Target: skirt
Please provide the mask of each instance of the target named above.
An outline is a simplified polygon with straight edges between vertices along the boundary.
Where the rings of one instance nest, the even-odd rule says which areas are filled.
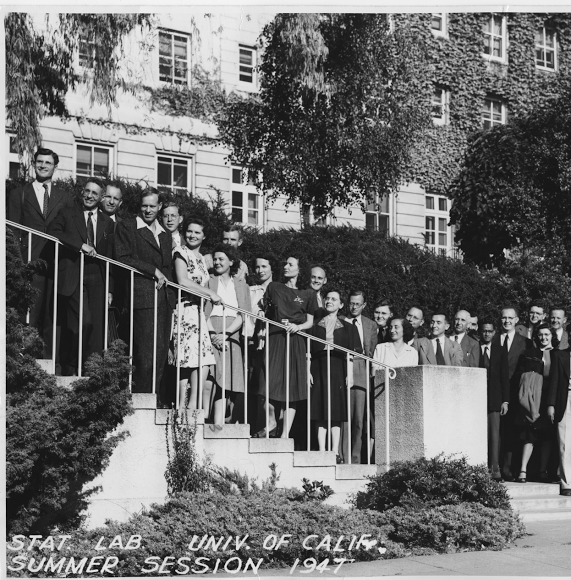
[[[199,344],[202,351],[202,358],[200,362],[203,367],[215,364],[215,359],[213,349],[209,335],[205,316],[203,312],[199,312],[198,306],[187,301],[180,306],[181,313],[180,322],[180,341],[178,335],[178,322],[179,306],[175,307],[172,317],[171,342],[168,359],[168,364],[176,366],[179,359],[181,368],[199,368]],[[199,325],[200,327],[200,338],[199,335]]]
[[[311,371],[313,382],[310,395],[311,420],[327,421],[329,414],[329,400],[330,398],[331,421],[344,422],[348,421],[347,404],[347,388],[346,381],[347,377],[346,362],[346,357],[342,354],[331,352],[330,359],[330,389],[328,389],[327,356],[326,351],[320,351],[312,356]]]
[[[231,335],[226,341],[225,360],[225,369],[223,369],[223,353],[215,347],[213,347],[216,368],[212,370],[210,377],[217,386],[224,387],[226,391],[233,392],[244,392],[244,364],[241,344],[240,343],[240,329]],[[223,328],[223,318],[218,316],[211,316],[210,321],[215,332],[222,332]],[[226,327],[227,329],[236,317],[226,316]],[[225,377],[223,377],[223,370],[225,370]]]
[[[286,386],[287,382],[286,371],[286,333],[282,331],[269,334],[269,369],[266,369],[266,359],[264,351],[260,373],[259,390],[260,396],[266,396],[266,375],[269,383],[269,398],[276,401],[286,402]],[[289,402],[295,402],[306,400],[308,387],[307,380],[306,339],[296,334],[290,334],[289,388]]]

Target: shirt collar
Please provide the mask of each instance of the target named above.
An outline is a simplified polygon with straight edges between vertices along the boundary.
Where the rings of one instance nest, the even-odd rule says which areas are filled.
[[[164,229],[156,219],[153,223],[155,229],[151,228],[140,216],[136,216],[137,229],[141,229],[145,227],[149,229],[153,234],[157,236],[161,233],[165,233]]]
[[[458,337],[457,340],[460,343],[463,339],[466,333],[464,332],[456,335]]]

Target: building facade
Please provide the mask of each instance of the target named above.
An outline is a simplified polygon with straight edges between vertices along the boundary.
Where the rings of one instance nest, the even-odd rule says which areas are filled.
[[[215,124],[204,114],[196,118],[174,114],[168,100],[200,82],[200,75],[206,76],[227,92],[252,93],[258,91],[257,64],[262,57],[256,43],[263,26],[275,15],[252,8],[247,13],[235,7],[213,15],[197,11],[157,15],[158,26],[143,37],[141,33],[133,34],[126,43],[125,75],[139,90],[120,93],[110,118],[104,106],[91,106],[83,88],[67,95],[70,119],[51,117],[42,122],[43,145],[58,152],[60,161],[56,178],[111,174],[165,189],[187,191],[206,198],[217,189],[223,193],[234,220],[263,230],[315,223],[311,213],[293,205],[288,207],[281,198],[270,202],[254,187],[244,181],[242,169],[228,164],[228,151],[219,141]],[[445,195],[472,132],[505,123],[510,116],[525,113],[556,87],[558,76],[569,73],[569,19],[567,14],[435,14],[389,15],[392,27],[413,21],[429,32],[427,41],[434,60],[433,128],[420,145],[407,183],[388,197],[362,208],[337,209],[326,223],[372,228],[422,244],[441,254],[454,255],[454,233],[447,219],[452,201]],[[91,39],[86,37],[81,40],[76,66],[82,72],[87,65]],[[18,172],[18,160],[9,134],[8,174]]]

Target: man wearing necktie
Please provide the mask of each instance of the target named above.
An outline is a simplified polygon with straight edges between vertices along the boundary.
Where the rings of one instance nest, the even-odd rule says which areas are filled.
[[[56,187],[51,182],[59,162],[58,154],[49,149],[39,148],[34,155],[34,168],[36,177],[34,181],[11,191],[8,197],[7,212],[7,219],[46,234],[49,225],[64,207],[73,207],[74,202],[70,193]],[[21,255],[24,262],[28,262],[29,253],[31,262],[43,260],[34,265],[33,285],[38,291],[38,295],[30,310],[29,317],[29,325],[37,329],[44,342],[43,358],[52,358],[53,306],[53,277],[54,243],[36,235],[32,235],[31,248],[28,247],[29,240],[28,233],[14,228],[15,235],[21,242]]]
[[[114,222],[98,208],[104,189],[103,184],[96,178],[90,178],[84,186],[81,198],[81,206],[63,209],[48,227],[48,233],[58,238],[64,244],[60,251],[58,287],[58,318],[61,325],[60,360],[63,375],[77,375],[78,366],[93,353],[103,351],[104,314],[107,303],[112,301],[113,280],[111,276],[109,282],[109,295],[105,297],[105,262],[95,257],[99,255],[111,258],[113,250]],[[82,361],[78,361],[80,312],[80,294],[83,293],[82,333]],[[80,253],[85,254],[83,281],[80,280]]]
[[[448,330],[450,325],[445,314],[437,314],[432,315],[431,326],[432,338],[430,342],[434,351],[435,355],[436,364],[444,366],[463,366],[463,355],[462,350],[459,344],[450,340],[444,333]],[[435,364],[433,362],[428,364]]]
[[[324,299],[322,295],[322,289],[327,283],[327,276],[324,268],[320,266],[313,266],[311,269],[310,286],[316,293],[318,308],[314,315],[314,319],[317,321],[327,315],[327,313],[324,308]]]
[[[514,421],[518,397],[520,375],[516,371],[519,358],[531,343],[516,331],[516,326],[519,320],[517,309],[510,306],[502,309],[501,318],[501,333],[495,335],[490,344],[490,369],[488,385],[488,438],[489,452],[488,461],[492,476],[496,479],[501,477],[500,472],[499,457],[503,457],[503,463],[501,471],[504,479],[509,481],[513,480],[511,469],[512,454],[518,443]]]
[[[470,318],[470,313],[465,310],[460,310],[455,314],[454,329],[454,334],[451,338],[460,345],[463,353],[464,366],[476,368],[480,366],[480,351],[479,342],[467,334]]]
[[[479,347],[481,352],[480,361],[480,367],[486,369],[488,378],[489,381],[490,369],[491,343],[496,333],[496,324],[491,320],[483,320],[480,326],[481,342]]]

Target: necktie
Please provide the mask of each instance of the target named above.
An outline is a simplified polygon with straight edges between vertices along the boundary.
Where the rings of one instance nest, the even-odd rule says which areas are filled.
[[[456,343],[457,341],[458,343],[458,335],[454,335]]]
[[[357,329],[357,333],[358,331],[358,321],[355,317],[352,322],[353,322],[353,324]],[[359,332],[359,339],[361,346],[362,349],[363,347],[363,345],[360,336]]]
[[[489,346],[485,345],[484,348],[484,366],[487,370],[488,369],[490,364],[489,353]]]
[[[46,219],[48,214],[49,196],[49,191],[48,184],[43,184],[44,191],[43,206],[42,211],[44,219]]]
[[[440,340],[436,338],[437,347],[436,356],[436,360],[438,365],[444,365],[446,364],[444,359],[443,352],[441,346]]]
[[[508,334],[505,334],[503,346],[503,349],[506,355],[509,353],[508,342]]]
[[[93,212],[88,212],[87,229],[87,241],[88,245],[94,248],[95,247],[94,238],[95,238],[94,233],[94,228],[92,218]]]

